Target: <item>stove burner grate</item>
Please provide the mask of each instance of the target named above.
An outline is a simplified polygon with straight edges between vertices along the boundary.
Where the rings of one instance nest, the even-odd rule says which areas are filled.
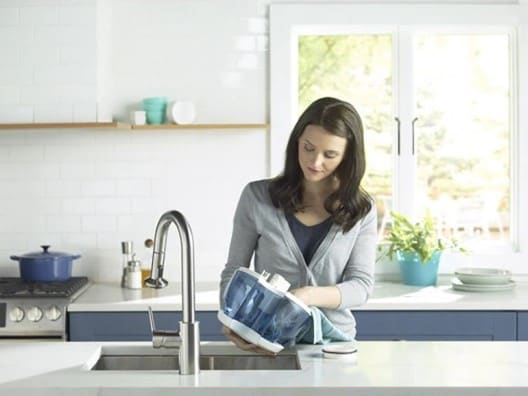
[[[73,277],[68,280],[59,282],[25,282],[19,278],[0,278],[0,296],[5,298],[10,297],[54,297],[67,298],[71,296],[89,282],[87,277]]]

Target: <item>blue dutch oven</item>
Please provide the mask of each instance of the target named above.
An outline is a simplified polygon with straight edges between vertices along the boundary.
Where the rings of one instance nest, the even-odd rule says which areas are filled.
[[[72,261],[82,256],[59,252],[52,252],[48,251],[50,245],[41,245],[43,251],[30,253],[19,256],[14,255],[9,258],[19,262],[20,276],[25,282],[43,282],[64,281],[71,278],[72,270]]]

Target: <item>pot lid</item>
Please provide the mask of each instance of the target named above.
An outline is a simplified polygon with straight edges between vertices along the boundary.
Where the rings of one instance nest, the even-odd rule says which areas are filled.
[[[36,260],[47,259],[58,259],[65,258],[76,259],[82,256],[63,252],[53,252],[49,251],[50,245],[41,245],[42,251],[37,252],[33,252],[18,256],[12,256],[11,258],[15,260],[22,259]]]

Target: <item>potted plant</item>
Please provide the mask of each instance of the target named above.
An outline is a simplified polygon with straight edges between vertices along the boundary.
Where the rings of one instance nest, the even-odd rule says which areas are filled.
[[[434,219],[428,212],[423,220],[413,224],[404,215],[391,211],[392,221],[392,226],[387,240],[389,243],[386,253],[392,260],[395,256],[400,267],[400,271],[404,283],[410,285],[436,285],[439,261],[442,252],[446,250],[455,248],[462,252],[465,251],[453,238],[446,240],[439,238],[436,232]]]

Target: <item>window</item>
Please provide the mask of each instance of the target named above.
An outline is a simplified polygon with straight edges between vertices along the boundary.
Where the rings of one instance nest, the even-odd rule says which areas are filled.
[[[523,91],[517,76],[519,52],[519,6],[474,6],[338,5],[330,6],[308,5],[271,5],[271,167],[273,174],[282,168],[282,151],[294,121],[310,102],[321,96],[334,96],[350,101],[363,117],[368,162],[364,185],[377,201],[379,233],[382,238],[390,226],[390,210],[396,210],[410,216],[419,216],[428,211],[435,216],[440,234],[456,236],[474,253],[513,253],[520,243],[518,201],[520,182],[517,153],[518,131],[525,119],[516,109]],[[382,14],[379,6],[388,8]]]

